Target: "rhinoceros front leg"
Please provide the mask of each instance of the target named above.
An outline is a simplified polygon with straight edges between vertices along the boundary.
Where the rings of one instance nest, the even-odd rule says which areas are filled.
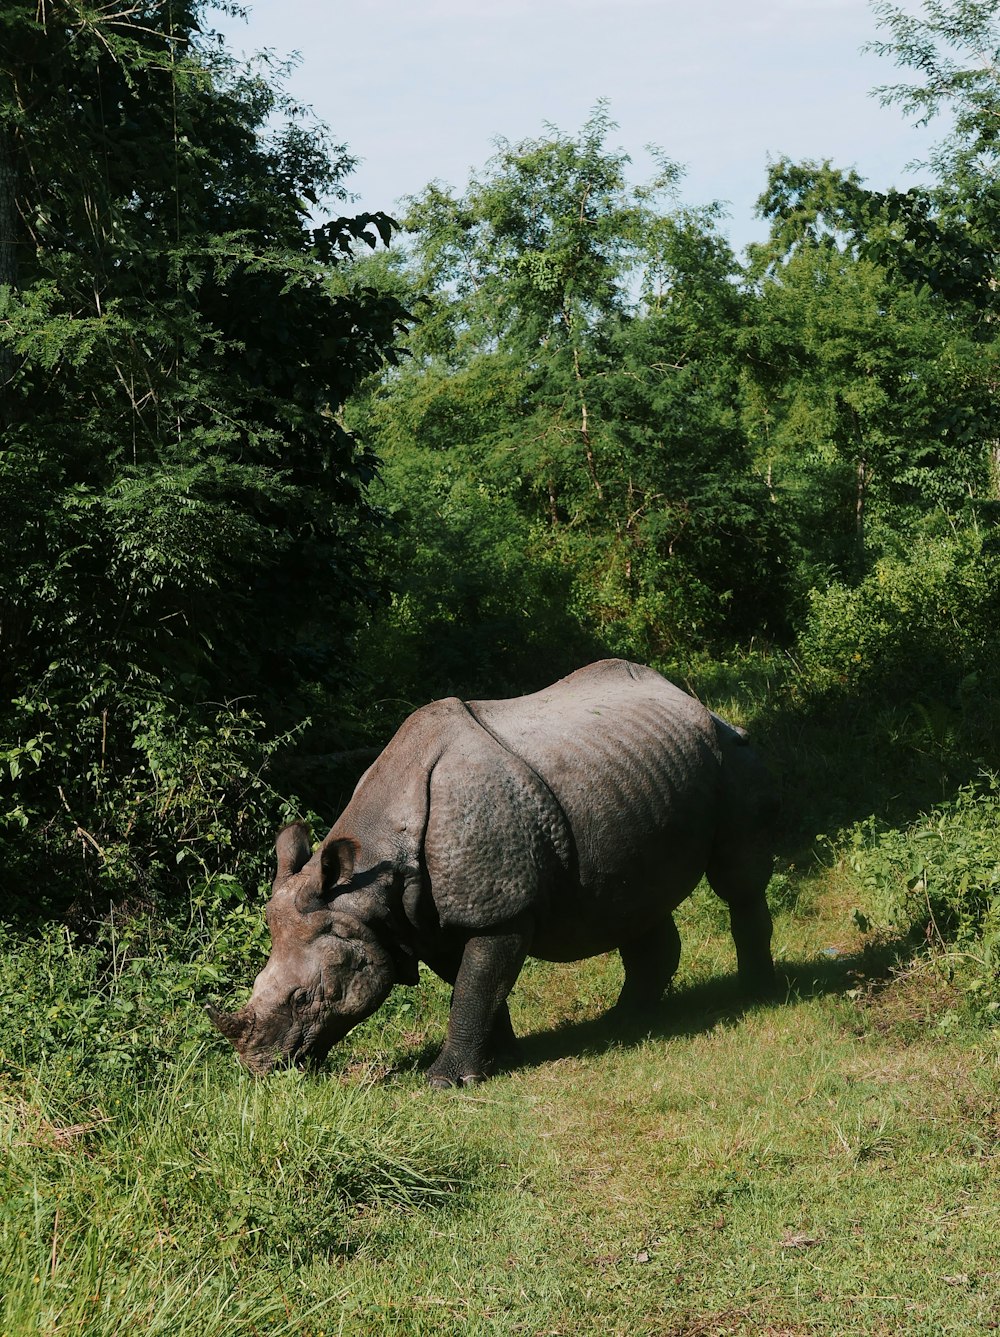
[[[428,1081],[434,1088],[474,1084],[483,1080],[493,1068],[499,1052],[513,1047],[514,1039],[506,999],[517,978],[526,955],[529,937],[526,925],[499,932],[471,937],[465,944],[455,979],[446,1040],[441,1052],[428,1071]]]

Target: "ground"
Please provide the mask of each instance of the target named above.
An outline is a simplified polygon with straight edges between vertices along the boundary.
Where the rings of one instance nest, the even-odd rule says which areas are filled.
[[[316,1074],[254,1082],[208,1037],[159,1082],[94,1097],[92,1110],[60,1111],[51,1083],[0,1083],[9,1198],[0,1220],[0,1332],[400,1334],[655,1334],[663,1336],[986,1333],[1000,1326],[1000,1054],[997,1031],[978,1026],[940,970],[892,945],[868,945],[851,921],[850,888],[805,878],[776,917],[775,955],[788,988],[775,1005],[742,1008],[723,913],[704,889],[682,913],[683,961],[675,989],[651,1024],[623,1032],[602,1019],[621,981],[614,956],[568,966],[529,963],[511,999],[515,1027],[525,1037],[523,1066],[470,1091],[431,1092],[422,1079],[447,1014],[447,990],[431,979],[402,991]]]

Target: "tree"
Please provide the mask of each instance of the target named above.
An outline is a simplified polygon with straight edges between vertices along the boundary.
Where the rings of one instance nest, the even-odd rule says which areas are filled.
[[[748,317],[747,296],[730,249],[715,229],[713,210],[676,210],[652,220],[647,233],[642,305],[631,317],[617,322],[595,390],[595,409],[610,480],[605,508],[591,526],[591,544],[606,553],[601,587],[607,607],[594,610],[603,625],[617,625],[629,645],[651,657],[674,656],[681,650],[725,645],[744,637],[780,634],[784,627],[786,522],[752,456],[740,419],[741,369],[739,335]]]
[[[145,763],[151,718],[163,726],[202,703],[249,696],[278,723],[295,710],[296,695],[321,673],[335,673],[347,626],[365,591],[364,548],[373,517],[364,496],[376,462],[340,425],[338,407],[362,377],[396,356],[394,341],[405,314],[397,301],[370,292],[334,293],[330,270],[360,240],[388,239],[391,222],[382,214],[310,224],[309,209],[340,197],[351,157],[320,128],[293,116],[278,71],[241,71],[202,26],[207,8],[195,0],[140,4],[121,11],[80,0],[53,0],[45,6],[2,0],[0,10],[0,228],[0,336],[4,397],[0,487],[5,513],[16,518],[0,537],[0,658],[9,752],[45,737],[33,790],[22,770],[14,809],[42,822],[65,810],[81,826],[101,791],[103,821],[117,822],[109,796]]]
[[[966,435],[987,450],[992,498],[1000,499],[1000,421],[996,405],[1000,381],[996,333],[998,258],[1000,254],[1000,119],[1000,18],[995,0],[925,0],[923,15],[910,15],[884,0],[872,6],[887,38],[871,43],[873,50],[918,74],[918,82],[887,85],[878,90],[883,101],[926,123],[941,113],[951,116],[950,130],[931,158],[937,184],[928,189],[888,193],[885,203],[902,232],[902,244],[879,245],[878,254],[884,263],[896,265],[912,282],[924,284],[961,311],[979,350],[964,383]]]
[[[982,452],[969,449],[961,396],[978,351],[968,327],[925,285],[916,286],[873,256],[875,239],[894,230],[881,198],[865,193],[854,176],[840,176],[827,166],[775,164],[761,209],[773,219],[771,240],[754,251],[759,296],[755,316],[743,337],[749,359],[744,418],[776,487],[794,490],[814,569],[864,570],[872,525],[904,528],[909,519],[942,506],[955,514],[982,485]]]
[[[434,185],[412,203],[403,221],[421,285],[435,296],[438,318],[430,325],[428,349],[467,366],[477,357],[511,359],[523,369],[537,421],[538,450],[521,462],[551,515],[558,510],[562,480],[580,470],[599,499],[602,491],[589,420],[588,385],[602,332],[630,304],[630,285],[638,269],[645,209],[628,188],[625,175],[628,159],[622,152],[606,150],[605,140],[613,126],[605,105],[599,103],[576,139],[552,128],[544,138],[514,145],[502,140],[483,177],[473,178],[465,195],[457,200]],[[666,164],[656,185],[662,188],[677,172]]]
[[[552,129],[541,139],[499,144],[498,153],[459,198],[431,185],[406,212],[407,245],[393,264],[393,281],[426,294],[407,367],[389,376],[361,412],[390,473],[403,478],[416,451],[448,451],[448,471],[470,474],[515,502],[529,526],[532,549],[553,556],[573,578],[572,606],[582,625],[609,649],[650,659],[751,624],[758,632],[775,615],[781,544],[769,544],[776,515],[762,477],[753,474],[738,422],[735,335],[742,311],[735,260],[715,228],[718,211],[666,208],[679,170],[659,153],[651,185],[634,188],[627,179],[628,159],[605,143],[614,125],[600,104],[575,138]]]
[[[746,335],[751,370],[745,418],[778,488],[796,492],[806,616],[799,623],[798,661],[813,680],[848,690],[906,682],[910,696],[955,697],[979,674],[992,681],[995,647],[992,575],[997,537],[995,525],[998,357],[995,310],[997,244],[996,141],[998,23],[994,2],[928,0],[919,16],[882,2],[874,9],[889,38],[872,46],[917,73],[918,83],[880,89],[883,99],[925,119],[944,109],[955,112],[952,131],[931,159],[935,183],[904,192],[876,190],[827,164],[781,162],[773,167],[760,207],[771,222],[771,238],[754,256],[761,315]]]

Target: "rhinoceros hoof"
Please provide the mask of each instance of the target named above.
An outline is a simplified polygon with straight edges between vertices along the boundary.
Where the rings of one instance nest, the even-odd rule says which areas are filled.
[[[740,989],[747,1001],[753,1003],[768,1003],[773,1002],[783,997],[783,992],[773,971],[762,970],[753,974],[745,974],[739,978]]]
[[[469,1073],[454,1077],[443,1073],[428,1072],[427,1077],[428,1083],[432,1089],[445,1089],[453,1087],[465,1087],[477,1085],[486,1080],[487,1073]]]

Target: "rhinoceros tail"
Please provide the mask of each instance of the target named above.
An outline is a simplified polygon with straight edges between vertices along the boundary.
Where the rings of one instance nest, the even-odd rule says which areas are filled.
[[[748,731],[727,721],[712,711],[708,711],[722,739],[728,737],[735,746],[748,746],[750,742],[750,736]]]

